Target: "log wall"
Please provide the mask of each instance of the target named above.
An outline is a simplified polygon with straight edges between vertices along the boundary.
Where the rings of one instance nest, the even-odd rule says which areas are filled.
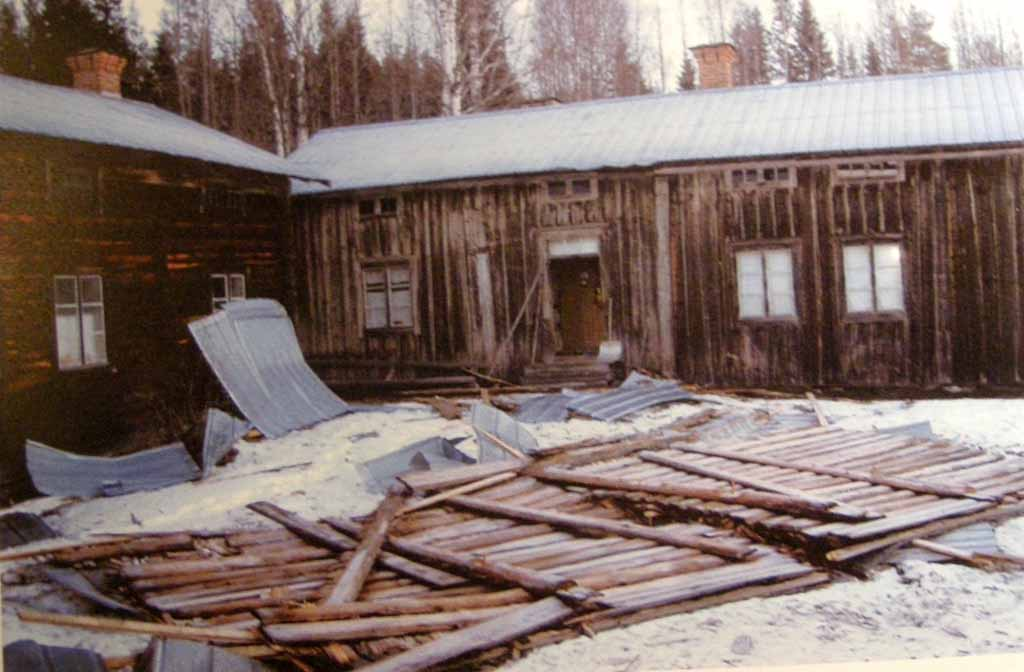
[[[292,235],[295,318],[307,353],[352,362],[492,362],[495,348],[484,340],[487,305],[481,305],[476,254],[488,253],[496,342],[506,337],[539,271],[541,288],[526,310],[500,368],[510,373],[546,355],[550,325],[542,243],[554,233],[596,227],[601,231],[602,274],[611,304],[612,333],[625,341],[627,366],[672,371],[684,381],[705,384],[775,387],[813,385],[866,386],[1017,385],[1020,381],[1024,343],[1021,336],[1022,197],[1024,168],[1019,153],[906,158],[904,181],[834,186],[829,162],[800,161],[794,187],[748,191],[731,190],[725,178],[734,166],[598,175],[599,198],[579,203],[553,204],[544,197],[543,180],[447,185],[393,191],[402,199],[397,217],[360,219],[357,201],[380,193],[367,192],[298,199]],[[905,310],[902,314],[846,315],[842,261],[843,243],[894,241],[902,246]],[[737,250],[775,245],[793,249],[798,319],[775,321],[739,320],[735,257]],[[414,257],[417,276],[417,329],[368,335],[362,327],[361,261],[382,257]],[[669,259],[659,255],[664,245],[666,212]]]
[[[185,328],[188,320],[211,312],[210,273],[245,273],[248,295],[282,298],[281,225],[287,214],[287,180],[151,154],[19,136],[0,137],[0,375],[7,455],[20,457],[24,435],[70,450],[110,449],[139,421],[152,439],[187,430],[188,412],[202,410],[208,371]],[[57,368],[53,286],[55,275],[101,275],[109,366],[61,371]],[[76,196],[58,188],[60,171],[75,170],[93,181],[93,195]],[[229,208],[229,199],[244,201],[243,210]]]

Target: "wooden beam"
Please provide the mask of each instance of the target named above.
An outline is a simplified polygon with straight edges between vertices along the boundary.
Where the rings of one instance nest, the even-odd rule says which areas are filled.
[[[397,515],[402,515],[441,503],[455,496],[466,494],[487,488],[518,476],[513,472],[506,472],[466,484],[437,494],[405,506]]]
[[[916,539],[911,542],[913,546],[953,559],[958,560],[979,568],[988,569],[992,568],[994,563],[981,557],[974,553],[962,551],[944,544],[938,543],[923,539]]]
[[[708,553],[732,559],[742,559],[755,552],[753,547],[686,534],[663,529],[646,527],[628,522],[589,517],[491,502],[471,497],[459,496],[448,500],[459,506],[489,515],[551,525],[590,535],[601,535],[612,534],[627,538],[648,539],[662,544],[683,548],[692,548]]]
[[[806,394],[807,399],[811,402],[812,407],[817,419],[819,426],[825,427],[829,425],[829,422],[815,396],[812,392],[808,391]]]
[[[334,533],[268,502],[256,502],[247,506],[252,510],[276,521],[297,535],[314,544],[339,552],[354,550],[357,544],[348,537]],[[386,553],[381,555],[380,562],[383,566],[431,586],[443,588],[464,584],[461,577],[413,562],[401,557]]]
[[[512,588],[506,590],[448,597],[398,598],[374,601],[354,602],[328,607],[316,605],[305,605],[294,607],[258,609],[257,615],[263,623],[311,622],[329,620],[342,620],[367,616],[394,616],[420,614],[504,606],[531,601],[530,593],[520,588]]]
[[[530,473],[534,478],[592,488],[648,494],[686,499],[694,499],[725,504],[734,504],[777,511],[793,515],[840,520],[864,520],[873,518],[841,511],[837,512],[831,510],[830,504],[770,493],[740,492],[680,484],[649,483],[613,477],[593,475],[558,469],[549,469]],[[874,520],[882,516],[874,515]]]
[[[17,612],[20,619],[25,622],[65,626],[107,632],[129,633],[205,642],[226,643],[246,643],[261,642],[262,638],[257,632],[221,627],[196,627],[89,616],[70,615],[36,611],[29,609],[21,609]]]
[[[508,453],[514,458],[524,462],[530,462],[531,460],[528,456],[489,431],[484,430],[477,427],[475,430],[479,432],[486,438]]]
[[[345,569],[321,604],[323,607],[356,601],[379,555],[390,524],[398,514],[405,500],[403,492],[392,490],[378,507],[370,520],[365,523],[361,532],[361,540]]]
[[[417,492],[445,489],[501,474],[518,473],[527,463],[516,460],[501,461],[457,467],[440,471],[413,472],[399,476],[398,479]]]
[[[662,373],[669,376],[675,375],[675,351],[673,333],[672,286],[670,231],[670,194],[668,178],[664,176],[656,176],[654,180],[655,208],[655,273],[658,326],[659,359]]]
[[[917,480],[898,477],[864,473],[835,467],[776,459],[764,456],[727,450],[694,446],[676,443],[672,446],[677,450],[733,460],[748,463],[770,466],[847,479],[853,481],[861,481],[873,484],[925,494],[930,494],[946,497],[967,498],[983,501],[994,501],[994,497],[972,494],[964,488],[922,482]]]
[[[562,622],[573,614],[573,609],[556,598],[550,597],[457,632],[442,636],[421,646],[360,668],[362,672],[415,672],[445,662],[462,655],[496,646]]]
[[[301,623],[283,623],[264,626],[263,631],[275,642],[287,644],[315,642],[348,641],[433,632],[466,627],[518,609],[515,605],[462,611],[395,616],[369,617]]]

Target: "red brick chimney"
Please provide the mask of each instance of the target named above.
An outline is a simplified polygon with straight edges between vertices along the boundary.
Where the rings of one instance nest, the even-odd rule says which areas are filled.
[[[117,55],[94,49],[79,52],[67,58],[66,63],[72,72],[74,80],[73,85],[75,89],[94,92],[105,96],[121,98],[121,75],[126,63],[125,59]]]
[[[725,43],[712,44],[696,46],[691,49],[698,63],[701,89],[730,88],[735,87],[735,65],[738,60],[738,52],[731,44]]]

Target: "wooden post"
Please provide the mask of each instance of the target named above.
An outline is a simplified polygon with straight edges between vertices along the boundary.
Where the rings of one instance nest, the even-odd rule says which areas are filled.
[[[672,288],[670,245],[670,192],[667,176],[656,176],[655,182],[656,282],[660,365],[662,373],[668,377],[675,374],[675,351],[673,333]]]

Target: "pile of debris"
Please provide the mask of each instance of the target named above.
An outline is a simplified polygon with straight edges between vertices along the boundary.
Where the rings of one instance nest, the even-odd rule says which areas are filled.
[[[517,422],[490,409],[476,418],[475,429],[488,445],[477,464],[449,464],[445,470],[400,472],[376,512],[361,521],[336,516],[311,521],[266,501],[248,506],[277,525],[260,529],[127,536],[89,543],[39,542],[26,550],[0,554],[0,560],[30,557],[47,559],[51,571],[105,575],[102,589],[79,585],[77,592],[108,609],[122,604],[118,617],[76,616],[20,610],[22,620],[213,644],[228,654],[307,670],[321,667],[402,670],[463,666],[499,660],[538,646],[631,623],[756,596],[766,596],[818,586],[876,552],[914,543],[938,555],[978,564],[1023,562],[1020,558],[963,550],[924,540],[972,524],[1024,513],[1024,461],[907,433],[850,431],[818,424],[810,414],[800,423],[706,409],[656,433],[540,449]]]

